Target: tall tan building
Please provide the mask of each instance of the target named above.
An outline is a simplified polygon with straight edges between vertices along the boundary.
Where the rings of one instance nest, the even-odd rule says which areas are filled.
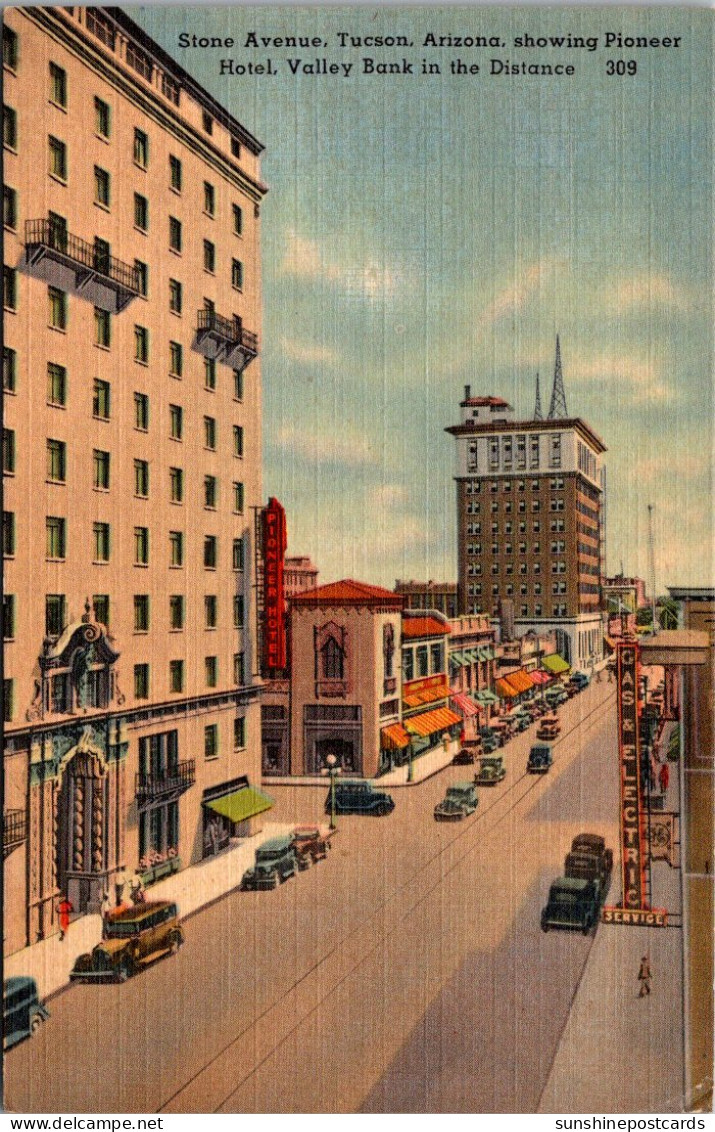
[[[249,827],[227,823],[211,807],[225,795],[246,790],[247,805],[229,808],[250,823],[250,784],[260,777],[260,728],[251,584],[253,556],[252,509],[261,503],[260,264],[261,144],[117,8],[34,8],[6,10],[3,34],[4,98],[4,490],[5,950],[11,952],[56,931],[56,903],[65,892],[78,912],[95,907],[117,872],[165,858],[187,866]]]
[[[516,420],[512,407],[500,397],[472,395],[468,385],[461,406],[462,422],[445,430],[455,436],[457,451],[458,581],[461,613],[498,615],[506,608],[513,609],[516,636],[529,632],[556,632],[558,650],[573,668],[587,668],[602,657],[602,625],[600,605],[604,528],[604,444],[584,420],[570,417]]]

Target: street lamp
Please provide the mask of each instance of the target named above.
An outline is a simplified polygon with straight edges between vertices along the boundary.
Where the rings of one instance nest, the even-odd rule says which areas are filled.
[[[331,752],[326,756],[326,761],[330,778],[330,795],[331,803],[329,828],[332,832],[337,828],[335,818],[335,778],[340,769],[336,766],[338,761],[335,755]]]

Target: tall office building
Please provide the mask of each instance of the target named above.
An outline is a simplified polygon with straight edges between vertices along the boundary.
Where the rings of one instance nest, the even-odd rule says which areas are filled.
[[[468,615],[483,611],[495,616],[508,611],[517,636],[530,631],[556,631],[558,652],[575,668],[587,668],[602,657],[602,623],[599,598],[603,556],[605,471],[602,459],[606,446],[584,420],[566,415],[557,345],[557,370],[549,418],[541,419],[538,397],[534,420],[516,420],[512,406],[497,396],[472,396],[469,385],[465,389],[461,423],[446,430],[455,437],[457,451],[458,581],[461,614]]]
[[[260,769],[260,717],[252,592],[252,509],[261,503],[260,264],[261,144],[117,8],[30,8],[6,9],[3,33],[4,101],[4,490],[5,949],[8,953],[56,931],[56,902],[66,893],[77,912],[95,908],[118,872],[154,862],[187,865],[247,830]]]

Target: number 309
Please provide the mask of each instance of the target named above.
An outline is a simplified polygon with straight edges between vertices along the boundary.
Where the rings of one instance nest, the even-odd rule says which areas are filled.
[[[635,60],[607,60],[606,65],[606,73],[609,75],[623,76],[627,74],[634,75],[637,73],[637,65]]]

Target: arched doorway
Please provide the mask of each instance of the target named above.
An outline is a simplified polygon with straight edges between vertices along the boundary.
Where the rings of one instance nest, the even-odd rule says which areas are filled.
[[[106,881],[106,838],[107,782],[106,766],[99,753],[75,749],[75,753],[66,764],[60,787],[56,797],[57,859],[57,884],[62,895],[66,895],[77,912],[85,912],[99,906]]]

